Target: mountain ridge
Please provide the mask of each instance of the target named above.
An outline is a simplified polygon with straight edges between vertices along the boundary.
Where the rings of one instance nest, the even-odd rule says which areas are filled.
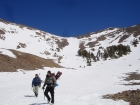
[[[75,37],[62,37],[45,32],[40,30],[23,25],[18,24],[9,22],[2,19],[0,19],[0,47],[0,51],[2,51],[1,49],[10,49],[24,53],[32,54],[44,59],[52,59],[56,64],[60,65],[59,67],[63,66],[60,60],[62,60],[68,58],[68,56],[76,56],[79,49],[84,50],[84,49],[88,51],[92,52],[95,54],[97,53],[100,47],[107,47],[113,45],[117,45],[121,44],[133,46],[132,41],[136,39],[139,41],[140,39],[140,25],[134,25],[130,27],[122,28],[109,27],[109,28],[95,32],[91,32],[91,33]],[[66,51],[73,52],[72,55],[67,55]],[[73,47],[73,51],[70,51],[72,50],[67,47],[69,46]],[[67,59],[70,60],[70,59],[71,58]],[[53,66],[56,67],[58,66]]]

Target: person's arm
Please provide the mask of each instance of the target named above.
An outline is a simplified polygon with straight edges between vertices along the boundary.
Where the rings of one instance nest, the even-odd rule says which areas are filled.
[[[53,76],[54,88],[56,84],[56,78]]]
[[[39,77],[39,87],[41,87],[41,79]]]
[[[34,84],[34,78],[32,81],[32,88]]]
[[[43,87],[41,88],[44,89],[45,85],[46,87],[47,82],[46,78],[47,79],[46,77]]]

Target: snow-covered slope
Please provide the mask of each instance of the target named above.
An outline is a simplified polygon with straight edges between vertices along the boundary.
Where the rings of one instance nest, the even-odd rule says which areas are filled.
[[[21,25],[13,23],[10,23],[6,21],[2,20],[0,20],[0,48],[10,49],[14,49],[20,51],[32,54],[45,58],[52,58],[55,53],[58,52],[58,48],[60,51],[64,46],[68,44],[66,39],[52,34],[41,31],[36,29]],[[63,46],[61,45],[62,43],[63,45]]]
[[[47,102],[46,97],[44,101],[44,96],[43,91],[40,87],[39,92],[39,97],[35,98],[31,88],[31,82],[33,78],[36,73],[40,74],[41,79],[44,81],[47,70],[51,70],[53,72],[62,71],[63,73],[61,77],[57,82],[58,82],[59,86],[55,88],[55,105],[129,105],[129,103],[127,102],[121,101],[123,100],[114,101],[110,99],[102,99],[102,95],[109,94],[111,94],[119,92],[126,90],[130,90],[139,88],[139,85],[127,86],[121,84],[126,83],[128,83],[122,79],[125,77],[125,73],[132,72],[138,72],[138,74],[140,69],[139,62],[139,57],[136,56],[140,51],[138,48],[134,48],[134,52],[129,55],[116,60],[112,60],[102,61],[96,62],[92,67],[78,68],[74,70],[75,69],[60,68],[62,69],[52,68],[45,68],[45,70],[27,71],[23,71],[26,73],[21,72],[9,73],[0,73],[0,88],[1,92],[0,97],[1,101],[0,102],[1,105],[41,105],[46,103]],[[75,65],[75,62],[77,65],[81,65],[82,61],[76,61],[72,63],[72,61],[68,62],[67,59],[69,59],[70,60],[70,58],[67,57],[63,62],[67,62],[71,65]],[[71,60],[76,59],[72,57],[71,56]],[[67,66],[69,66],[65,63],[62,63]],[[130,63],[133,66],[129,66]],[[70,54],[69,52],[65,52]]]
[[[16,58],[16,56],[7,49],[13,49],[25,52],[39,56],[45,58],[50,58],[57,59],[57,57],[53,57],[54,53],[62,57],[60,65],[67,68],[51,68],[45,67],[44,70],[38,70],[30,71],[24,70],[16,72],[0,72],[0,105],[41,105],[45,104],[47,100],[44,100],[44,96],[43,91],[40,87],[39,92],[39,97],[35,98],[31,88],[31,83],[33,78],[36,73],[40,74],[41,79],[44,80],[48,69],[53,72],[62,71],[63,73],[61,77],[58,81],[59,86],[55,88],[55,105],[129,105],[129,103],[121,100],[115,101],[108,99],[102,99],[102,95],[112,94],[126,90],[130,90],[139,88],[139,85],[129,85],[131,86],[121,85],[128,82],[123,80],[123,77],[126,77],[125,73],[132,72],[136,72],[140,73],[140,55],[139,57],[140,49],[140,44],[135,48],[131,43],[135,37],[139,40],[140,33],[139,35],[139,26],[135,26],[127,28],[122,29],[118,28],[108,28],[108,29],[87,35],[76,37],[64,38],[57,36],[35,29],[11,23],[3,22],[3,20],[0,24],[0,54],[7,55],[11,57]],[[86,60],[81,57],[77,56],[77,52],[80,47],[81,43],[83,43],[84,48],[89,51],[93,48],[96,50],[92,52],[95,53],[95,55],[99,47],[105,47],[113,45],[117,45],[121,43],[126,45],[130,45],[131,49],[131,53],[122,57],[118,59],[109,59],[105,61],[101,60],[97,62],[92,62],[92,66],[87,66]],[[60,51],[55,50],[59,47]],[[51,53],[49,54],[46,55],[45,53]],[[140,82],[139,80],[135,82]]]

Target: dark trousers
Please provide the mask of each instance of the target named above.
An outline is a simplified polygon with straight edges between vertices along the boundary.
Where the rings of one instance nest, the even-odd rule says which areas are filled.
[[[51,96],[51,102],[54,103],[54,88],[52,87],[46,87],[46,89],[44,93],[48,100],[50,101],[50,95],[49,97],[48,92],[50,92]]]

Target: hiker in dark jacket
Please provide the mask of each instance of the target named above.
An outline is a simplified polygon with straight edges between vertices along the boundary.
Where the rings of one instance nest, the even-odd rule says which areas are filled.
[[[33,93],[34,91],[36,98],[38,95],[38,90],[41,85],[41,81],[38,75],[39,74],[35,74],[35,77],[32,81]]]
[[[51,71],[48,71],[46,77],[44,84],[42,88],[43,90],[46,85],[48,86],[46,88],[44,94],[47,98],[48,100],[48,104],[50,101],[51,100],[52,105],[54,102],[54,90],[56,83],[56,79],[51,73]],[[51,95],[51,99],[50,96],[48,94],[49,91]]]

